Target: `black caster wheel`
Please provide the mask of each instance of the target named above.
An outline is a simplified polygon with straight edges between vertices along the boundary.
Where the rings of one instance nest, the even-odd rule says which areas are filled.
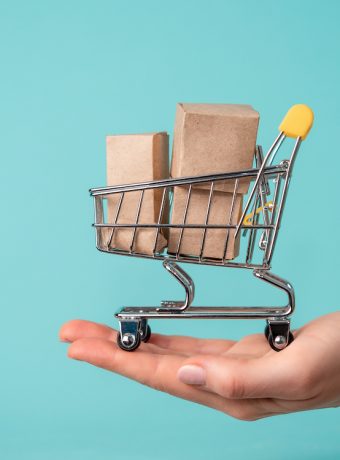
[[[278,352],[285,348],[293,342],[294,338],[294,337],[291,331],[289,331],[288,339],[288,343],[284,346],[282,346],[282,343],[280,339],[282,336],[276,336],[276,337],[274,341],[273,337],[270,332],[269,326],[267,325],[264,332],[266,338],[270,346],[274,351]]]
[[[118,331],[117,338],[117,343],[120,348],[125,351],[133,351],[137,349],[140,345],[141,341],[141,337],[139,333],[135,335],[128,333],[124,334],[122,338],[120,331],[119,333]]]
[[[147,343],[149,340],[151,336],[151,328],[148,324],[146,327],[146,330],[145,335],[142,336],[141,339],[144,343]]]

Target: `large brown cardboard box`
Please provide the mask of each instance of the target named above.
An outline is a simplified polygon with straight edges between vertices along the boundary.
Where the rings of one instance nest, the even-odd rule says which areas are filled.
[[[252,168],[259,120],[259,114],[249,105],[219,104],[200,104],[178,103],[176,113],[171,170],[172,178],[239,171]],[[233,192],[235,181],[216,182],[215,190]],[[249,186],[249,180],[242,179],[238,186],[237,193],[247,193]],[[208,184],[202,184],[199,188],[209,188]]]
[[[236,194],[232,209],[233,193],[215,191],[212,196],[209,215],[207,225],[236,225],[241,217],[243,196],[242,194]],[[238,256],[239,252],[240,240],[239,235],[235,241],[235,229],[207,229],[205,239],[204,247],[202,257],[220,259],[225,258],[229,260]],[[207,211],[209,200],[209,191],[196,188],[192,188],[185,223],[204,225],[206,222]],[[204,229],[189,229],[187,228],[183,231],[179,254],[189,256],[200,256],[203,237],[204,233]],[[171,224],[183,224],[183,223],[189,188],[187,187],[175,187],[174,191],[172,212],[171,219]],[[173,255],[177,251],[181,230],[176,228],[171,228],[169,233],[168,252]],[[228,237],[227,249],[225,253],[225,246]]]
[[[168,147],[169,143],[168,134],[164,132],[155,133],[107,136],[107,185],[118,185],[163,179],[169,177],[169,158]],[[133,242],[132,251],[152,255],[158,230],[152,229],[136,229],[135,238],[133,243],[134,228],[117,228],[113,231],[107,228],[107,239],[110,248],[114,248],[129,251]],[[120,194],[108,196],[108,223],[135,224],[141,195],[141,191],[125,192],[117,220],[116,215],[119,208]],[[150,189],[145,191],[139,216],[138,223],[152,224],[158,222],[162,199],[163,189]],[[160,230],[158,237],[156,251],[161,251],[167,244],[164,232]],[[167,222],[168,216],[168,199],[166,199],[162,222]]]

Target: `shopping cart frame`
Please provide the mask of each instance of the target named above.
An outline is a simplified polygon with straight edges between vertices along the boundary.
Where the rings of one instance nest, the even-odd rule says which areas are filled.
[[[131,184],[94,188],[89,191],[94,198],[95,211],[96,246],[99,251],[113,254],[162,260],[164,268],[183,286],[185,293],[185,301],[164,301],[158,306],[139,306],[122,308],[116,315],[120,325],[120,330],[117,341],[120,347],[127,351],[134,351],[141,343],[150,340],[151,330],[147,320],[154,319],[265,319],[267,323],[265,330],[265,335],[271,347],[277,352],[283,349],[294,339],[290,329],[290,318],[295,308],[295,294],[291,283],[271,272],[271,264],[284,210],[295,159],[302,142],[306,137],[313,123],[313,113],[307,106],[300,104],[292,107],[280,125],[279,134],[264,157],[261,146],[257,146],[255,154],[256,168],[241,171],[175,179],[168,179]],[[178,264],[182,262],[236,268],[251,269],[256,278],[264,281],[286,293],[288,301],[285,306],[192,306],[195,288],[193,281],[186,271]],[[182,224],[161,223],[166,195],[176,187],[188,187],[188,197],[184,213],[186,217],[191,191],[196,185],[210,184],[210,193],[205,224],[187,225],[185,216]],[[234,202],[240,180],[254,181],[240,219],[237,224],[212,225],[208,223],[211,201],[215,184],[221,181],[233,181],[234,185],[233,198]],[[234,238],[238,237],[241,231],[249,232],[247,249],[244,261],[238,262],[225,259],[217,260],[202,257],[207,230],[219,228],[226,229],[226,250],[230,231],[234,230]],[[145,190],[163,189],[161,209],[157,223],[138,223]],[[183,256],[179,253],[184,230],[189,228],[202,230],[202,243],[200,255],[196,257]],[[120,207],[126,193],[140,191],[140,197],[135,222],[128,224],[118,223]],[[129,251],[112,248],[103,237],[103,229],[110,229],[112,235],[119,228],[129,228],[133,230],[132,244]],[[180,229],[180,239],[177,250],[174,254],[157,253],[156,248],[160,232],[172,228]],[[134,252],[135,232],[144,228],[154,229],[156,233],[154,248],[152,255]],[[114,194],[119,194],[120,198],[114,222],[110,223],[105,221],[105,213],[103,201]],[[293,137],[295,141],[289,158],[273,166],[274,159],[286,137]],[[261,230],[259,245],[263,253],[262,261],[253,262],[253,255],[257,234]],[[268,205],[267,196],[271,194],[269,182],[273,178],[275,183],[272,201]],[[258,221],[261,215],[262,222]]]

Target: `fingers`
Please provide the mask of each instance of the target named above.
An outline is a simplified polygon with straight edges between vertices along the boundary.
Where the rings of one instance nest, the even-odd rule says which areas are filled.
[[[61,328],[59,332],[59,336],[61,341],[66,342],[73,342],[81,338],[99,338],[107,340],[115,341],[117,335],[116,331],[109,327],[105,325],[83,320],[73,320],[64,324]]]
[[[229,340],[199,339],[191,337],[179,336],[170,336],[152,333],[149,343],[161,348],[160,353],[164,353],[164,350],[175,352],[188,356],[201,353],[207,354],[222,353],[228,350],[236,342]],[[99,338],[116,342],[117,333],[115,330],[105,325],[83,320],[72,320],[62,326],[59,333],[60,339],[65,342],[72,342],[81,338]]]
[[[83,320],[73,320],[63,325],[59,332],[60,340],[64,342],[74,342],[80,339],[87,338],[96,338],[110,341],[116,343],[117,335],[117,331],[105,325]],[[168,353],[176,353],[175,351],[162,349],[152,344],[142,344],[141,346],[146,349],[155,353],[163,354]],[[183,354],[183,356],[189,356],[187,355]]]

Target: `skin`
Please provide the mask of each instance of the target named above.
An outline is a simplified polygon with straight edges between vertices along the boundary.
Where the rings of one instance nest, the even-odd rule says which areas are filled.
[[[336,407],[340,406],[340,312],[336,312],[321,317],[294,331],[294,342],[278,354],[270,348],[263,334],[250,335],[238,341],[209,339],[153,334],[149,342],[141,345],[139,349],[133,352],[122,351],[116,344],[116,331],[104,325],[82,320],[73,320],[63,325],[60,331],[60,339],[64,342],[69,342],[68,356],[73,359],[83,361],[119,374],[160,391],[210,407],[242,420],[254,420],[270,416],[312,409]]]

